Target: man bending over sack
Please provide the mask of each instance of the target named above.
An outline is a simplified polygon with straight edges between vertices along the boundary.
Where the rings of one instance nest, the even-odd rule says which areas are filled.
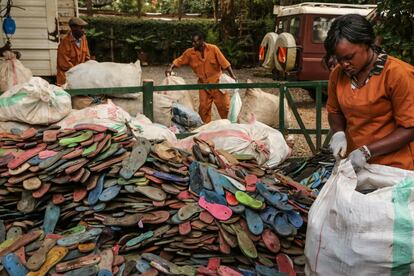
[[[212,83],[218,83],[223,69],[227,71],[232,78],[236,80],[236,77],[233,72],[230,64],[216,45],[205,43],[203,34],[197,33],[192,36],[192,43],[193,47],[186,50],[181,56],[174,60],[170,68],[166,70],[166,76],[170,75],[175,67],[180,67],[183,65],[189,65],[197,76],[198,78],[198,83],[203,83],[207,84]],[[209,123],[211,120],[211,113],[212,103],[214,102],[222,119],[228,118],[227,117],[230,105],[230,97],[226,92],[225,94],[216,89],[209,90],[199,90],[199,97],[200,101],[199,108],[199,114],[204,123]]]

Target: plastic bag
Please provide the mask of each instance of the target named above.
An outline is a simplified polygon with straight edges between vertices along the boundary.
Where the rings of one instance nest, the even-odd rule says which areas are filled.
[[[242,107],[242,101],[239,93],[239,89],[235,89],[235,91],[232,96],[231,98],[230,105],[230,109],[228,115],[228,120],[233,123],[237,123],[238,119],[238,116]]]
[[[22,122],[30,124],[50,124],[59,121],[71,112],[71,96],[61,88],[50,84],[42,78],[37,77],[33,77],[29,82],[15,86],[0,96],[0,121],[11,121]]]
[[[16,57],[14,53],[10,51],[6,51],[3,55],[4,55],[5,59],[4,63],[0,67],[0,89],[2,93],[8,90],[12,87],[16,85],[21,84],[28,82],[31,78],[32,74],[31,70],[25,67]]]
[[[305,254],[307,258],[306,275],[412,275],[414,268],[413,256],[414,212],[414,199],[412,195],[414,190],[414,172],[381,165],[369,165],[356,175],[350,162],[342,161],[337,170],[325,184],[311,208],[309,213],[306,239]],[[362,194],[356,190],[367,188],[379,188],[369,194]]]

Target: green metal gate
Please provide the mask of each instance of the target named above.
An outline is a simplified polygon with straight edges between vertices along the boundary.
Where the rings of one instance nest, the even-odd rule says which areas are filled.
[[[153,92],[162,91],[196,90],[205,89],[228,89],[267,88],[278,88],[280,100],[279,103],[279,130],[284,134],[303,134],[313,154],[319,151],[321,147],[326,145],[330,138],[329,129],[322,129],[322,92],[327,86],[327,81],[306,81],[284,82],[258,83],[245,83],[223,84],[196,84],[174,85],[164,85],[154,86],[153,80],[144,80],[143,86],[135,87],[98,88],[84,89],[71,89],[66,91],[72,95],[112,95],[128,93],[143,93],[143,112],[152,122],[153,118]],[[288,88],[310,88],[316,90],[316,117],[315,128],[306,128],[306,127],[298,111],[297,106],[293,99],[291,92]],[[285,115],[284,102],[285,97],[299,125],[299,128],[286,128],[284,122]],[[312,140],[311,135],[316,135],[316,144]],[[327,135],[323,145],[322,142],[322,135]],[[189,134],[177,135],[178,139]]]

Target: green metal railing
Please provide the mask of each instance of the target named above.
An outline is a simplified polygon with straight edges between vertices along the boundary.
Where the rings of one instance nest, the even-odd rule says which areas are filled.
[[[315,153],[322,147],[322,135],[326,134],[327,136],[323,145],[324,147],[330,139],[329,129],[322,129],[322,90],[327,87],[327,81],[306,81],[284,82],[260,83],[245,83],[223,84],[196,84],[174,85],[164,85],[154,86],[153,80],[144,80],[143,86],[135,87],[98,88],[84,89],[71,89],[66,91],[72,95],[112,95],[128,93],[143,93],[143,112],[152,122],[153,118],[153,92],[162,91],[196,90],[205,89],[228,89],[267,88],[278,88],[280,100],[279,103],[279,130],[284,134],[303,134],[312,152]],[[315,128],[308,129],[305,125],[298,111],[297,106],[288,88],[313,88],[316,92],[316,117]],[[299,125],[299,128],[286,128],[284,123],[285,119],[284,101],[285,97]],[[311,135],[316,135],[316,144],[313,143]],[[178,138],[183,137],[181,134]]]

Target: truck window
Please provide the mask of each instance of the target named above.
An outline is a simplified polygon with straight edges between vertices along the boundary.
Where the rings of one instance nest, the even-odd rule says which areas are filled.
[[[290,33],[294,36],[296,40],[298,40],[300,27],[300,18],[298,17],[294,17],[290,19],[289,30]]]
[[[287,25],[288,19],[286,18],[282,18],[278,19],[275,32],[279,34],[286,31],[287,27]]]
[[[327,33],[332,23],[335,18],[323,17],[315,17],[313,21],[313,28],[312,41],[315,43],[323,43],[327,35]]]

